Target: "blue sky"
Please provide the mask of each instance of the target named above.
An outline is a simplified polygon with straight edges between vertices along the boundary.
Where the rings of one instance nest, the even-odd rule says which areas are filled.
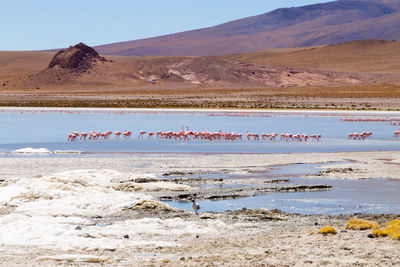
[[[65,47],[82,41],[90,45],[97,45],[115,42],[139,39],[217,25],[229,21],[245,17],[261,14],[278,8],[285,7],[299,6],[330,1],[330,0],[253,0],[248,1],[238,0],[204,0],[200,1],[180,0],[156,0],[150,1],[138,0],[7,0],[1,0],[0,5],[1,10],[0,21],[0,50],[33,50]]]

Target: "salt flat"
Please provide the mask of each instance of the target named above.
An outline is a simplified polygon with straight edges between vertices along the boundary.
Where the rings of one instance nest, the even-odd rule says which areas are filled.
[[[327,177],[352,179],[384,177],[395,179],[400,179],[400,151],[383,152],[310,153],[278,154],[179,154],[170,153],[130,154],[123,156],[81,157],[0,157],[0,222],[0,263],[6,265],[24,264],[28,259],[31,265],[51,265],[55,262],[81,264],[92,262],[104,262],[108,264],[196,265],[209,263],[231,265],[278,265],[290,263],[300,265],[318,265],[399,264],[398,241],[387,238],[379,239],[367,238],[368,231],[361,232],[348,230],[333,236],[309,235],[323,226],[331,225],[341,230],[351,216],[299,215],[267,210],[243,210],[219,213],[203,213],[197,217],[192,211],[177,210],[154,199],[151,192],[155,191],[191,193],[191,187],[163,181],[159,187],[155,182],[132,191],[116,190],[120,182],[159,179],[160,174],[175,172],[202,172],[224,170],[240,173],[249,169],[255,171],[278,165],[305,163],[320,163],[322,168],[331,162],[338,162],[335,168],[355,168],[353,174],[328,173]],[[363,218],[375,220],[382,224],[398,216],[390,215],[357,215]]]

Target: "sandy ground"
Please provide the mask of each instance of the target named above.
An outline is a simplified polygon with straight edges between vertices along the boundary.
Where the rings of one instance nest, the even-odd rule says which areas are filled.
[[[201,109],[189,108],[117,108],[111,108],[71,107],[0,107],[0,112],[29,111],[33,112],[38,111],[42,111],[53,112],[58,111],[81,112],[113,112],[117,113],[122,112],[133,112],[131,113],[140,112],[167,112],[210,112],[208,113],[217,112],[221,112],[229,114],[241,113],[243,112],[252,114],[253,113],[268,113],[281,115],[284,114],[298,114],[317,115],[321,116],[325,115],[330,116],[367,116],[371,115],[390,116],[400,116],[400,111],[387,111],[365,110],[335,110],[331,109],[321,110],[281,109],[225,109],[205,108]]]
[[[184,89],[176,89],[176,91],[155,92],[149,91],[130,92],[120,91],[115,91],[99,93],[77,92],[55,92],[5,92],[0,91],[0,106],[14,106],[27,107],[31,106],[46,107],[92,107],[137,108],[233,108],[258,109],[256,108],[268,109],[306,109],[359,110],[400,110],[400,104],[398,93],[399,89],[387,90],[390,92],[397,92],[393,96],[389,94],[380,95],[374,92],[370,93],[363,93],[361,89],[354,95],[329,96],[320,95],[317,93],[308,93],[301,90],[293,94],[280,94],[282,88],[278,88],[273,92],[264,91],[260,89],[252,89],[229,93],[225,90],[215,89],[215,91],[205,93],[199,92],[203,89],[193,92],[185,92]],[[324,89],[329,92],[331,88]]]
[[[383,177],[400,179],[400,151],[385,152],[365,152],[241,155],[225,154],[132,154],[96,157],[87,154],[77,157],[0,157],[0,266],[25,266],[29,262],[29,266],[86,265],[90,262],[107,265],[154,266],[386,266],[400,265],[399,241],[386,238],[367,238],[369,231],[344,230],[345,224],[352,216],[297,215],[265,210],[241,210],[232,212],[195,214],[191,211],[176,210],[155,200],[151,195],[151,191],[176,192],[192,192],[190,187],[172,183],[150,183],[146,189],[130,192],[115,190],[116,185],[128,182],[139,183],[137,179],[156,179],[160,175],[173,172],[204,172],[227,171],[235,173],[264,170],[277,165],[308,163],[321,163],[321,173],[314,177],[324,177],[354,179]],[[397,215],[353,215],[376,221],[381,224],[398,217]],[[328,224],[335,227],[338,233],[334,235],[309,234]],[[345,162],[335,165],[323,165],[331,162]]]

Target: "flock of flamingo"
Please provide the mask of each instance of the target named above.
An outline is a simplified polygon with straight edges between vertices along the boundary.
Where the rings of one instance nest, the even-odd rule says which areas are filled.
[[[158,139],[190,140],[200,140],[219,141],[223,140],[228,141],[242,140],[243,135],[238,133],[232,132],[231,133],[222,131],[214,132],[210,132],[206,130],[197,132],[188,130],[186,131],[181,131],[175,132],[171,131],[165,132],[160,131],[152,132],[140,131],[138,136],[139,140],[145,138],[150,139],[154,136]],[[246,135],[247,140],[260,140],[261,135],[261,140],[268,141],[266,140],[277,141],[278,136],[280,141],[284,141],[289,142],[289,141],[306,142],[309,140],[318,141],[322,138],[322,134],[313,134],[309,135],[305,134],[294,134],[284,133],[280,134],[274,133],[264,133],[262,134],[246,132],[245,137]],[[113,132],[109,130],[104,132],[94,131],[78,133],[76,130],[68,135],[68,141],[75,142],[79,137],[79,140],[107,140],[112,134],[118,139],[121,135],[126,139],[132,135],[132,131],[125,130],[124,132],[118,131]]]
[[[220,141],[222,140],[229,141],[242,140],[242,134],[232,132],[230,133],[221,131],[215,132],[210,132],[206,130],[198,132],[194,131],[182,131],[175,132],[171,131],[165,132],[160,131],[154,132],[140,131],[138,136],[139,140],[145,138],[150,139],[154,137],[158,139],[191,140],[207,140],[212,141],[216,140]],[[322,134],[313,134],[309,135],[305,134],[296,134],[284,133],[280,134],[274,133],[265,133],[261,134],[255,133],[250,133],[247,131],[245,135],[248,141],[252,140],[277,141],[278,137],[280,141],[284,141],[288,142],[293,141],[302,142],[302,141],[306,142],[309,140],[318,141],[322,138]],[[107,140],[110,136],[114,135],[117,140],[121,136],[125,139],[129,138],[133,133],[129,130],[113,132],[109,130],[104,132],[94,131],[78,133],[76,130],[68,135],[68,141],[75,142],[79,136],[79,140]],[[348,134],[348,140],[365,140],[372,136],[373,132],[363,132],[359,133],[352,133]],[[400,130],[394,132],[394,138],[400,138]]]
[[[186,127],[186,132],[182,126],[182,130],[177,132],[171,131],[164,132],[160,131],[154,132],[140,131],[138,137],[140,139],[147,137],[147,139],[155,138],[159,139],[190,140],[208,140],[212,141],[217,140],[221,141],[222,140],[229,141],[242,140],[242,134],[233,132],[224,132],[220,130],[217,132],[211,132],[206,130],[197,132],[189,130],[189,127]],[[251,133],[247,131],[245,136],[248,141],[264,140],[275,141],[282,141],[289,142],[293,141],[300,142],[306,142],[310,140],[318,142],[322,138],[322,134],[313,134],[309,135],[305,134],[275,133],[264,133],[260,134],[256,133]],[[113,132],[109,130],[104,132],[96,131],[84,132],[78,133],[76,130],[68,135],[68,141],[73,142],[77,140],[104,140],[109,139],[110,136],[114,135],[117,140],[121,136],[125,139],[131,137],[132,132],[128,130],[122,131],[117,131]],[[400,119],[374,118],[345,118],[340,120],[343,121],[351,122],[358,121],[363,122],[378,121],[388,121],[393,126],[400,126]],[[353,140],[364,140],[370,138],[373,133],[371,132],[363,132],[359,133],[349,133],[346,139]],[[400,130],[394,132],[393,137],[400,138]]]
[[[87,132],[81,132],[80,135],[77,131],[71,132],[73,133],[68,134],[68,141],[76,141],[77,137],[81,137],[78,139],[86,141],[87,139],[91,140],[108,139],[108,137],[114,134],[116,138],[120,137],[121,135],[125,138],[127,138],[131,136],[132,132],[127,130],[123,131],[125,132],[117,131],[113,132],[109,130],[105,132],[100,132],[92,131],[88,134]]]

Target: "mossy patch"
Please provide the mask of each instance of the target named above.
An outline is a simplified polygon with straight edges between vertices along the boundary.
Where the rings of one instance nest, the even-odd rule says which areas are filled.
[[[373,229],[377,229],[379,226],[376,222],[363,220],[355,218],[349,220],[347,226],[346,224],[346,229],[361,230]]]
[[[328,226],[326,227],[324,227],[318,230],[317,233],[320,234],[326,235],[331,234],[336,234],[337,232],[334,227]]]
[[[392,238],[393,239],[400,240],[400,219],[396,219],[398,220],[394,220],[387,223],[385,229],[377,229],[372,232],[372,235],[375,237],[383,237],[388,236]]]

